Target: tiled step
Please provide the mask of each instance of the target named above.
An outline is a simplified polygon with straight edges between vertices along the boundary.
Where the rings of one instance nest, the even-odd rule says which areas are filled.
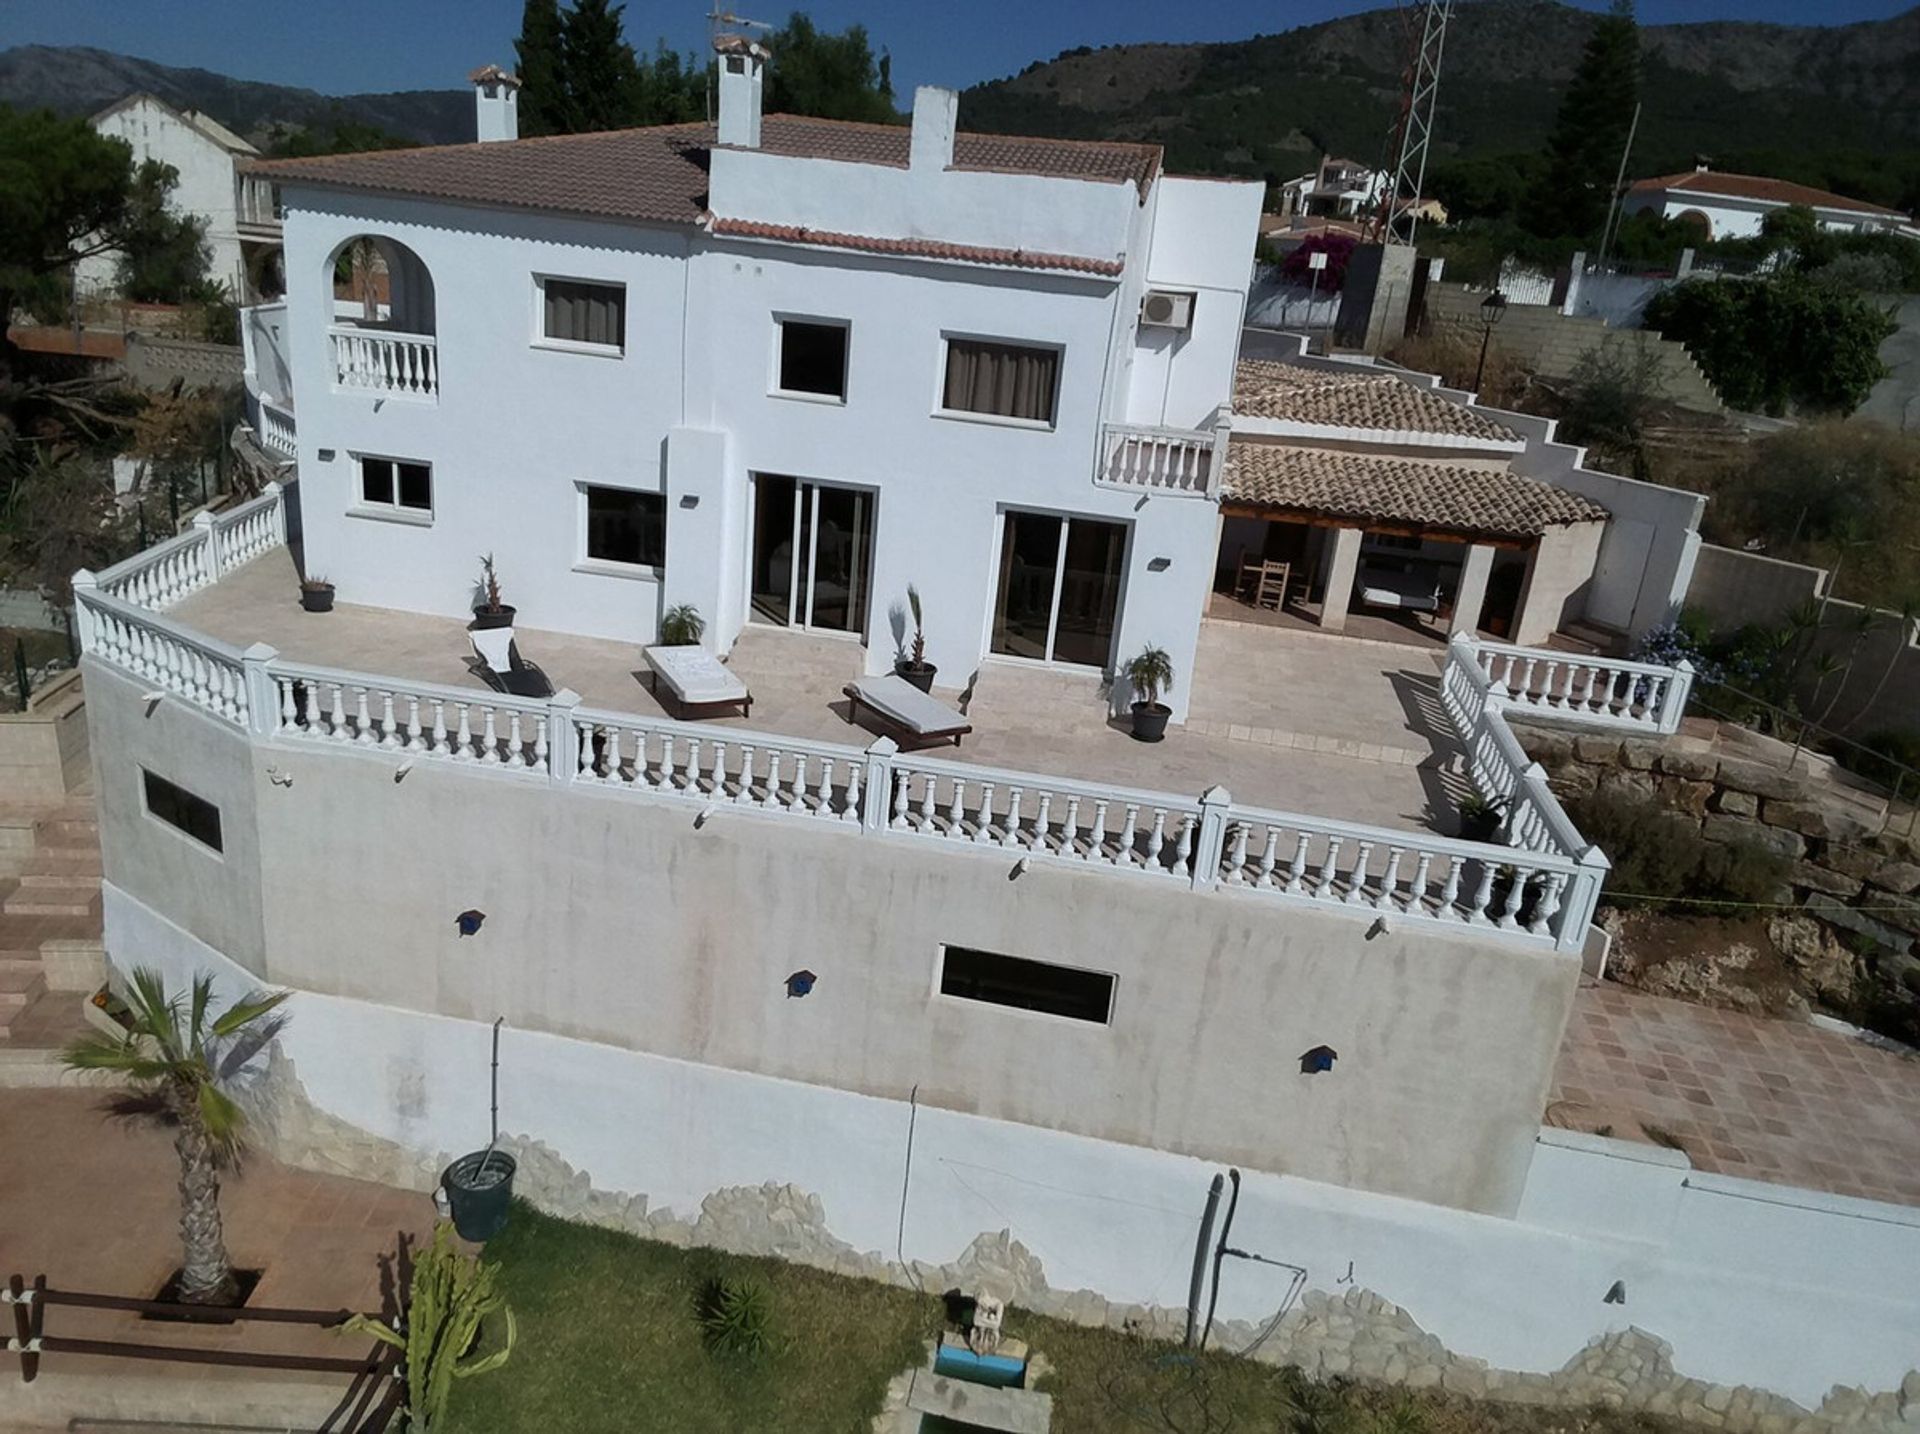
[[[36,847],[43,849],[47,847],[78,847],[98,849],[99,833],[97,820],[90,817],[55,816],[41,820],[33,829]]]
[[[43,973],[37,964],[31,965],[15,962],[0,962],[0,1040],[11,1036],[11,1028],[28,1006],[45,993],[47,988]]]
[[[73,881],[99,881],[102,873],[100,852],[96,849],[78,855],[54,856],[39,851],[24,864],[18,876],[20,886],[51,885]]]
[[[100,884],[97,878],[89,881],[61,880],[54,884],[25,885],[23,877],[0,905],[0,913],[10,916],[65,915],[89,917],[98,922],[101,906]]]

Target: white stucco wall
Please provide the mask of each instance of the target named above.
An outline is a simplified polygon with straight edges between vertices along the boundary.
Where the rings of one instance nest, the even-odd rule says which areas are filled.
[[[544,779],[421,761],[398,783],[399,755],[261,741],[163,703],[145,718],[139,685],[92,661],[86,666],[110,881],[275,984],[422,1012],[512,1024],[607,1045],[894,1099],[917,1087],[925,1104],[1499,1213],[1513,1210],[1578,972],[1572,957],[1490,932],[1376,931],[1350,917],[1137,876],[1038,867],[1013,880],[1008,856],[721,810],[697,829],[686,805],[596,788],[554,788]],[[943,942],[1108,973],[1116,979],[1109,1023],[1083,1022],[936,995]],[[123,803],[144,764],[221,803],[229,850],[217,857]],[[1300,1054],[1323,1043],[1341,1053],[1332,1078],[1302,1074]],[[808,998],[788,999],[782,983],[801,967],[820,977]],[[454,917],[472,907],[487,914],[479,936],[460,937]]]
[[[148,158],[176,168],[178,180],[167,205],[175,213],[198,215],[207,222],[206,241],[209,254],[209,278],[228,284],[236,297],[246,295],[245,269],[236,228],[238,196],[234,154],[157,101],[144,96],[96,121],[95,127],[101,134],[128,142],[136,167]],[[110,251],[80,261],[75,283],[83,293],[112,288],[117,281],[118,254]]]
[[[1762,232],[1766,216],[1787,206],[1778,202],[1693,192],[1664,190],[1630,192],[1622,205],[1625,213],[1630,214],[1652,210],[1671,220],[1693,212],[1704,215],[1710,224],[1709,239],[1716,240],[1755,237]],[[1814,213],[1821,228],[1846,232],[1895,228],[1900,221],[1894,216],[1879,216],[1847,210],[1815,206]]]
[[[1813,1407],[1834,1384],[1894,1389],[1913,1363],[1920,1319],[1920,1212],[1694,1173],[1672,1152],[1558,1131],[1540,1131],[1516,1218],[1477,1215],[1281,1174],[1246,1171],[1232,1237],[1233,1247],[1305,1268],[1307,1288],[1338,1295],[1356,1285],[1391,1299],[1452,1350],[1507,1369],[1554,1372],[1596,1336],[1637,1326],[1672,1343],[1675,1368],[1694,1378],[1777,1391]],[[501,1130],[540,1139],[606,1189],[638,1193],[689,1218],[715,1188],[790,1182],[820,1196],[831,1232],[859,1249],[932,1264],[954,1260],[979,1232],[1007,1229],[1039,1258],[1054,1289],[1092,1288],[1113,1301],[1183,1306],[1207,1186],[1219,1164],[940,1108],[897,1091],[868,1096],[651,1056],[508,1026],[501,1037]],[[458,1153],[486,1143],[489,1025],[304,991],[293,996],[284,1044],[312,1101],[338,1118],[427,1154]],[[243,972],[112,885],[105,906],[108,951],[118,965],[135,956],[181,980],[191,971],[214,970],[225,994],[248,989]],[[1281,1307],[1288,1271],[1230,1259],[1219,1284],[1219,1318],[1264,1321]],[[1624,1306],[1602,1300],[1616,1279],[1625,1285]]]

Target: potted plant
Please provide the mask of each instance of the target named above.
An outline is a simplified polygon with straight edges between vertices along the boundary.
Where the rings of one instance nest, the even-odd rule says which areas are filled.
[[[1460,836],[1467,841],[1489,842],[1494,840],[1499,830],[1507,803],[1505,799],[1492,799],[1475,792],[1462,799],[1458,805]]]
[[[689,604],[680,604],[668,609],[663,615],[659,627],[659,643],[665,646],[690,646],[699,644],[704,636],[705,622],[695,607]]]
[[[324,577],[310,576],[302,580],[300,584],[302,606],[307,612],[324,613],[332,610],[335,594],[335,586]]]
[[[1136,697],[1131,706],[1133,735],[1137,741],[1154,742],[1162,741],[1171,713],[1171,708],[1159,700],[1161,693],[1172,685],[1175,673],[1169,655],[1160,647],[1148,646],[1128,663],[1124,672]]]
[[[516,608],[503,604],[493,556],[489,553],[481,558],[482,575],[475,589],[475,601],[473,609],[473,628],[479,630],[513,627]]]
[[[925,640],[921,599],[915,586],[909,585],[907,592],[908,606],[915,626],[909,655],[896,661],[896,673],[923,692],[930,692],[938,668],[925,660]]]

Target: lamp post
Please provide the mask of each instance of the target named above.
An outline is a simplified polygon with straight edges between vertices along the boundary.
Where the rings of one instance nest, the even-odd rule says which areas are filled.
[[[1505,314],[1508,300],[1497,287],[1479,305],[1480,319],[1483,329],[1483,338],[1476,369],[1474,392],[1478,397],[1484,374],[1484,369],[1492,332]]]

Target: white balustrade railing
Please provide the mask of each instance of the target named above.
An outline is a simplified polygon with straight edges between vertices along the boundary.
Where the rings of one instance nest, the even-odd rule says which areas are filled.
[[[83,573],[74,580],[76,619],[83,651],[124,671],[159,690],[243,728],[251,726],[252,704],[241,650],[98,590],[90,576]]]
[[[1101,485],[1204,497],[1218,496],[1225,459],[1227,428],[1224,423],[1212,429],[1200,430],[1117,424],[1103,426],[1102,449],[1094,480]]]
[[[268,492],[225,512],[207,516],[212,540],[216,577],[286,543],[286,516],[283,491],[278,484],[270,484]]]
[[[551,725],[547,702],[430,684],[417,683],[273,660],[263,665],[272,690],[264,731],[278,738],[387,749],[394,752],[550,775]]]
[[[289,459],[295,458],[297,452],[295,419],[292,413],[262,398],[259,404],[259,440],[267,450]]]
[[[164,611],[192,593],[215,581],[203,531],[192,527],[92,576],[100,593],[153,612]]]
[[[1599,721],[1607,726],[1662,735],[1677,732],[1691,689],[1694,668],[1685,659],[1672,666],[1519,647],[1506,644],[1477,642],[1473,646],[1479,668],[1488,676],[1492,690],[1512,707],[1545,717],[1577,722]]]
[[[336,389],[430,400],[437,400],[438,386],[436,340],[434,336],[340,325],[329,329]]]
[[[753,732],[581,709],[571,715],[573,779],[582,783],[857,825],[862,823],[869,754],[861,749]]]

